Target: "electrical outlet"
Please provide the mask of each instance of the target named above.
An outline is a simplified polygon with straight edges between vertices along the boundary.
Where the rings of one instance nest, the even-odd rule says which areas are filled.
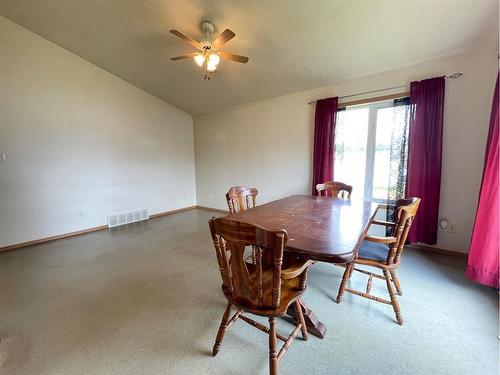
[[[448,219],[446,218],[442,218],[439,220],[438,227],[439,231],[443,232],[452,233],[456,233],[456,224]]]
[[[213,194],[211,193],[208,194],[208,199],[213,199]]]
[[[77,212],[77,217],[79,217],[79,218],[85,215],[83,214],[85,213],[83,209],[78,209]]]
[[[6,153],[2,152],[1,154],[0,152],[0,161],[6,161]]]

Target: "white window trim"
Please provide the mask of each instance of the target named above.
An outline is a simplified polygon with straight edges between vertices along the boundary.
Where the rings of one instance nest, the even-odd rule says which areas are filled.
[[[386,101],[371,103],[355,106],[346,107],[346,111],[367,108],[369,109],[368,122],[368,129],[366,149],[365,174],[364,199],[366,201],[373,201],[381,203],[386,203],[386,200],[374,199],[373,196],[373,183],[375,160],[376,137],[377,131],[377,114],[379,109],[393,107],[394,100],[392,99]]]

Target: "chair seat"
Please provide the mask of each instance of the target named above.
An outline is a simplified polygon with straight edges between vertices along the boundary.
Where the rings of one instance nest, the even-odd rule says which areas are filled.
[[[385,244],[368,241],[364,240],[362,243],[358,253],[358,258],[374,260],[381,261],[385,262],[387,258],[389,250],[389,247]]]

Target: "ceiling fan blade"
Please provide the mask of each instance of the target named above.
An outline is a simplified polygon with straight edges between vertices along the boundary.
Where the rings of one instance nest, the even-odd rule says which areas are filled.
[[[213,49],[217,49],[219,48],[230,40],[235,37],[236,34],[232,31],[228,29],[225,29],[212,43],[212,47]]]
[[[193,57],[199,54],[200,53],[196,52],[194,53],[186,54],[174,57],[169,58],[174,61],[185,59],[192,57]]]
[[[197,42],[191,38],[184,34],[176,30],[170,30],[171,33],[181,39],[190,44],[198,49],[201,49],[201,45]]]
[[[244,56],[234,54],[227,52],[220,52],[220,55],[222,59],[232,60],[233,61],[241,63],[247,63],[249,60],[249,58]]]

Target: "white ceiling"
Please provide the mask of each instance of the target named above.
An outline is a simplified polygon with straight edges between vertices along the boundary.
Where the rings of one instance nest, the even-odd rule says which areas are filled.
[[[498,0],[248,0],[242,1],[210,0],[0,0],[0,14],[177,107],[194,115],[198,115],[253,101],[325,85],[337,80],[394,69],[453,54],[482,45],[498,46]],[[170,61],[169,57],[194,51],[191,47],[169,33],[169,29],[177,29],[199,40],[203,37],[198,27],[203,19],[212,19],[219,33],[226,28],[232,29],[238,36],[227,44],[225,50],[250,57],[248,65],[223,60],[216,75],[211,81],[204,80],[202,72],[191,59],[176,62]]]

